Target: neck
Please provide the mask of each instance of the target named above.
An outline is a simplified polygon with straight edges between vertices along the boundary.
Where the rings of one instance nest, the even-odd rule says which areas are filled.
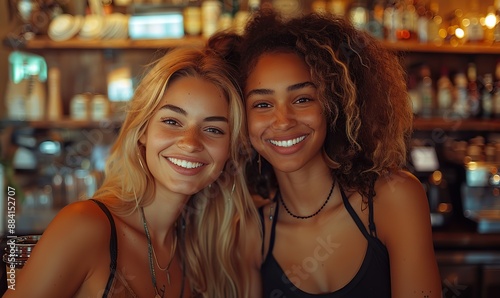
[[[181,214],[184,207],[190,197],[188,196],[167,196],[169,197],[161,196],[156,196],[152,203],[143,207],[145,216],[150,230],[152,241],[157,245],[161,246],[171,242],[169,242],[170,237],[169,236]]]
[[[289,209],[297,215],[310,215],[317,211],[320,206],[325,202],[326,197],[330,190],[334,179],[331,174],[331,170],[326,166],[322,169],[317,168],[313,171],[299,171],[292,173],[276,173],[281,196]]]

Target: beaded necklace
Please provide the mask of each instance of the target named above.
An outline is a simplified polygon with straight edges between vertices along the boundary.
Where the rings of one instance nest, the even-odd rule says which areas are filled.
[[[279,195],[279,199],[285,209],[288,214],[295,218],[300,219],[306,219],[311,218],[317,215],[325,206],[328,202],[333,191],[335,184],[335,179],[332,184],[332,186],[328,195],[325,201],[321,207],[314,213],[310,215],[306,216],[301,216],[293,214],[288,208],[285,203],[281,195],[280,193]]]

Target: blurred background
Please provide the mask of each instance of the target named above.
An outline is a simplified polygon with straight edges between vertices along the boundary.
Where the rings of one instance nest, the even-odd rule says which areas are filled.
[[[355,26],[379,39],[384,46],[398,54],[407,74],[408,89],[415,117],[408,167],[420,180],[427,192],[435,247],[441,271],[444,297],[500,297],[500,101],[500,0],[494,0],[365,0],[21,0],[0,0],[0,170],[0,232],[4,240],[8,236],[9,221],[15,215],[15,235],[41,234],[54,215],[66,204],[90,197],[103,181],[105,160],[123,119],[123,108],[130,99],[141,76],[147,69],[147,64],[174,47],[202,45],[208,36],[219,30],[229,28],[241,31],[252,12],[262,7],[273,7],[288,17],[314,11],[338,14],[352,21]],[[13,197],[16,202],[15,213],[8,212],[8,202]]]

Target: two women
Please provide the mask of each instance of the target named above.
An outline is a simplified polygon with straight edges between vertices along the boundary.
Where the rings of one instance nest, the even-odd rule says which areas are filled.
[[[210,47],[201,51],[175,50],[162,59],[141,83],[111,155],[104,184],[94,198],[109,208],[116,228],[116,236],[108,218],[94,201],[79,202],[64,209],[47,230],[20,278],[16,292],[20,296],[92,296],[104,292],[111,296],[123,293],[131,297],[186,297],[197,294],[209,297],[260,297],[259,269],[265,297],[441,297],[440,281],[432,244],[428,205],[420,182],[403,169],[406,161],[406,145],[411,135],[412,117],[403,72],[396,57],[381,47],[374,39],[356,30],[344,19],[315,15],[284,21],[273,13],[261,12],[247,27],[238,52],[227,51],[229,44],[223,43],[222,58]],[[272,202],[260,209],[265,240],[260,239],[254,210],[243,183],[246,176],[239,172],[247,155],[243,107],[246,111],[251,145],[257,151],[250,180],[253,191],[273,195]],[[239,57],[244,95],[244,108],[233,78],[237,72],[226,60]],[[109,249],[110,239],[117,238],[117,247]]]

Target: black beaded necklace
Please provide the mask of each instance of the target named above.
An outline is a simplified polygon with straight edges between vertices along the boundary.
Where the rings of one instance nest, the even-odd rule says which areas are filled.
[[[328,202],[333,191],[335,184],[335,179],[332,184],[332,186],[328,195],[325,201],[321,207],[314,213],[310,215],[306,216],[301,216],[293,214],[288,208],[285,203],[281,195],[282,194],[279,194],[279,198],[281,203],[285,209],[288,214],[295,218],[300,219],[306,219],[311,218],[317,215],[325,206]]]

